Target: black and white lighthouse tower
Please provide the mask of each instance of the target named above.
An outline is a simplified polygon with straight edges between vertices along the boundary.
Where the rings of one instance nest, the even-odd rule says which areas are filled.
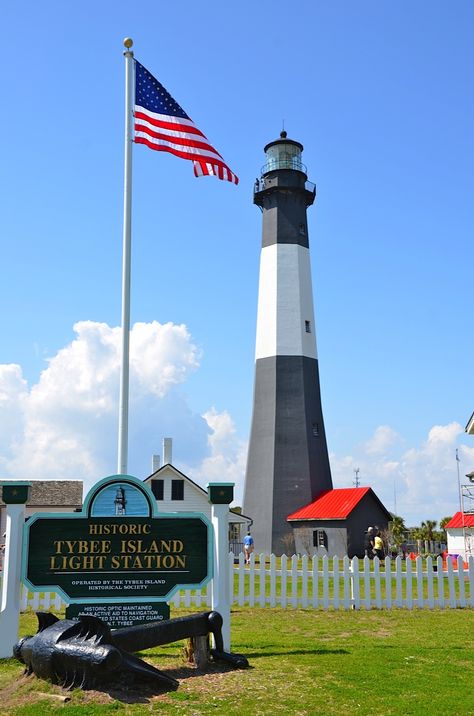
[[[259,285],[253,413],[244,492],[243,512],[253,518],[253,533],[256,551],[280,553],[285,551],[284,536],[292,531],[286,520],[287,515],[312,501],[324,490],[333,489],[322,412],[316,342],[308,232],[306,210],[314,201],[316,193],[315,186],[307,181],[306,167],[301,162],[302,144],[288,138],[283,130],[279,139],[265,145],[266,162],[262,169],[261,178],[255,182],[254,201],[262,210],[263,224]]]

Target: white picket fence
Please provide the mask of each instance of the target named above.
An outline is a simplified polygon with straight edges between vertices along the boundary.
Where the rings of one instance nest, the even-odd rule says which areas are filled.
[[[418,557],[414,560],[401,558],[380,560],[337,558],[298,556],[252,555],[250,566],[245,564],[243,553],[237,557],[229,553],[231,604],[240,606],[321,609],[386,609],[403,608],[408,609],[459,608],[474,607],[474,557],[470,557],[467,567],[462,562],[448,558],[444,564],[441,556],[436,559]],[[66,605],[57,593],[30,593],[23,587],[21,598],[21,609],[46,610],[52,608],[59,610]],[[169,603],[177,607],[211,607],[210,585],[202,590],[183,590],[175,594]]]

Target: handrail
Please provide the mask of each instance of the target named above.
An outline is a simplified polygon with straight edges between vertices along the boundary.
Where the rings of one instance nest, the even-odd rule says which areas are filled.
[[[300,171],[306,174],[308,169],[306,167],[298,158],[295,157],[287,159],[278,159],[272,158],[267,161],[265,165],[262,166],[261,173],[262,175],[270,171],[282,169],[288,169]]]
[[[271,188],[266,185],[265,177],[256,180],[254,186],[254,194],[255,194],[266,189],[267,188]],[[316,186],[313,182],[305,181],[305,190],[311,193],[315,196],[316,194]],[[274,188],[276,187],[271,187]]]

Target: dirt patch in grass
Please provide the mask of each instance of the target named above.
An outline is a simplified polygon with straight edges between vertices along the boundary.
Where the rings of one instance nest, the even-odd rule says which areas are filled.
[[[176,692],[165,690],[161,688],[154,688],[147,683],[138,683],[128,686],[114,684],[104,685],[104,689],[92,689],[84,690],[78,689],[68,690],[38,678],[34,675],[23,675],[15,677],[1,689],[0,702],[0,714],[9,714],[35,702],[42,703],[38,710],[43,712],[68,702],[82,706],[87,710],[87,706],[112,704],[117,701],[124,705],[143,705],[159,702],[173,703]],[[210,663],[207,671],[199,670],[190,665],[184,665],[178,661],[173,668],[166,668],[165,673],[179,682],[178,692],[184,697],[186,693],[211,697],[217,693],[223,698],[235,694],[239,674],[226,664]]]

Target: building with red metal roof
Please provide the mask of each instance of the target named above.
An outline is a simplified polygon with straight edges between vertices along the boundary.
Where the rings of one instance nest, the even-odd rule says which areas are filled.
[[[474,528],[474,513],[467,513],[458,511],[445,526],[445,529],[461,529],[464,527],[469,527]]]
[[[474,513],[470,512],[464,512],[458,511],[445,526],[447,537],[447,549],[449,554],[453,556],[460,556],[464,560],[468,560],[469,556],[474,555]]]
[[[317,554],[326,554],[330,556],[364,556],[364,536],[369,527],[377,527],[382,531],[387,530],[391,515],[370,487],[355,487],[353,488],[338,488],[324,491],[312,502],[288,515],[287,520],[293,530],[296,551],[300,553]]]

